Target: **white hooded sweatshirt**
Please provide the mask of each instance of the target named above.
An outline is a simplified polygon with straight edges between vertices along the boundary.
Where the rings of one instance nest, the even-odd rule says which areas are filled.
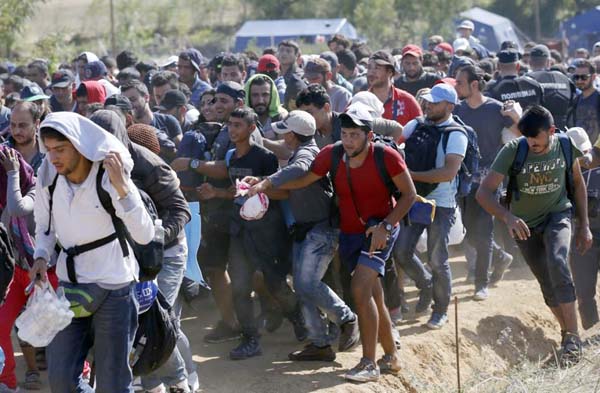
[[[115,230],[109,215],[101,205],[96,189],[96,175],[103,160],[108,152],[118,152],[121,156],[127,176],[133,167],[133,162],[127,149],[119,140],[88,119],[72,112],[59,112],[49,114],[40,127],[52,128],[64,135],[83,156],[93,162],[89,175],[82,184],[72,184],[63,176],[59,176],[54,190],[51,225],[49,234],[45,235],[49,221],[49,193],[48,188],[56,175],[56,170],[46,157],[38,172],[34,213],[36,225],[36,247],[34,257],[49,261],[57,241],[62,245],[63,249],[92,242],[111,235]],[[75,257],[75,267],[78,283],[96,283],[111,289],[137,280],[139,269],[131,248],[128,259],[124,257],[117,239],[108,244]],[[133,182],[129,179],[129,194],[121,200],[109,179],[106,171],[102,180],[102,187],[110,194],[117,216],[122,219],[133,239],[140,244],[148,244],[154,238],[154,225],[144,206],[138,191]],[[57,275],[61,281],[68,281],[66,266],[66,254],[61,252],[57,264]],[[40,140],[40,151],[46,152],[43,140]]]

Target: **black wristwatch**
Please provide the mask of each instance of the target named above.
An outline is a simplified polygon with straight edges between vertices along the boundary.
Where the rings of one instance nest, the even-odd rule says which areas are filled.
[[[386,232],[391,233],[393,230],[394,226],[386,221],[384,219],[380,224],[383,226],[386,231]]]
[[[202,162],[198,159],[191,159],[189,165],[189,169],[194,171],[200,166],[200,162]]]

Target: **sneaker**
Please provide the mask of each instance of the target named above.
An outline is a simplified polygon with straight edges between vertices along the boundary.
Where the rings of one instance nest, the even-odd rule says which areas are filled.
[[[42,384],[40,374],[38,371],[30,370],[32,371],[27,371],[25,375],[25,380],[23,383],[23,387],[27,390],[41,390],[42,386]]]
[[[429,329],[435,330],[440,329],[443,325],[447,323],[448,319],[447,314],[445,313],[437,312],[433,312],[429,320],[426,325]]]
[[[19,392],[19,388],[17,387],[14,389],[9,388],[8,386],[3,383],[0,383],[0,393],[17,393]]]
[[[220,343],[239,339],[240,335],[240,330],[231,328],[228,324],[221,320],[217,324],[211,332],[204,336],[204,342],[209,343]]]
[[[377,381],[380,375],[380,371],[377,365],[372,361],[366,358],[362,358],[357,366],[348,371],[344,376],[344,378],[351,381],[360,382],[366,382]]]
[[[303,350],[295,351],[288,355],[289,360],[296,361],[318,361],[331,362],[336,359],[336,354],[332,349],[330,345],[323,347],[319,347],[311,343],[305,346]]]
[[[237,347],[230,351],[229,356],[231,360],[241,360],[256,356],[262,355],[262,351],[257,337],[242,334],[242,341]]]
[[[425,289],[420,290],[419,295],[419,299],[415,307],[415,314],[421,314],[427,311],[432,301],[433,291],[433,287],[423,288]]]
[[[492,285],[496,284],[501,281],[508,267],[512,264],[513,260],[513,256],[503,251],[502,257],[494,264],[494,268],[489,280],[489,284]]]
[[[477,289],[473,297],[473,299],[476,301],[482,301],[486,300],[489,296],[488,288],[487,287],[483,287],[478,290]]]
[[[355,313],[354,315],[354,319],[346,322],[341,325],[341,330],[338,347],[338,351],[343,352],[348,350],[352,348],[357,345],[360,339],[360,333],[358,323],[358,319]]]
[[[392,335],[396,349],[399,350],[401,349],[401,344],[400,335],[399,331],[393,328],[392,329]]]
[[[377,365],[379,368],[381,374],[398,374],[401,370],[399,363],[394,361],[395,359],[393,355],[387,355],[387,354],[377,361]]]
[[[561,367],[568,367],[576,364],[580,361],[582,354],[582,343],[580,337],[576,334],[565,332],[561,345],[562,346],[562,350],[560,358],[560,363]]]
[[[403,315],[401,307],[396,307],[398,308],[390,309],[389,312],[390,317],[392,324],[392,325],[396,325],[400,324],[403,320]]]

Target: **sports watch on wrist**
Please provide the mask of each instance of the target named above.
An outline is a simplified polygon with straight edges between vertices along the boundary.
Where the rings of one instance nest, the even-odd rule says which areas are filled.
[[[196,170],[199,166],[200,164],[200,160],[198,159],[192,159],[189,164],[189,168],[192,170]]]
[[[383,226],[386,231],[386,232],[391,233],[393,230],[394,226],[386,221],[384,220],[382,221],[381,222],[382,227]]]

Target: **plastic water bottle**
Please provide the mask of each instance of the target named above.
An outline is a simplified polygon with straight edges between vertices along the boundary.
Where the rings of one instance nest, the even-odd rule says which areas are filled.
[[[158,242],[162,244],[164,244],[164,239],[165,233],[164,229],[162,225],[162,220],[160,219],[156,219],[155,218],[154,223],[155,232],[153,240],[154,242]]]
[[[5,356],[2,347],[0,347],[0,374],[1,374],[5,365]]]

